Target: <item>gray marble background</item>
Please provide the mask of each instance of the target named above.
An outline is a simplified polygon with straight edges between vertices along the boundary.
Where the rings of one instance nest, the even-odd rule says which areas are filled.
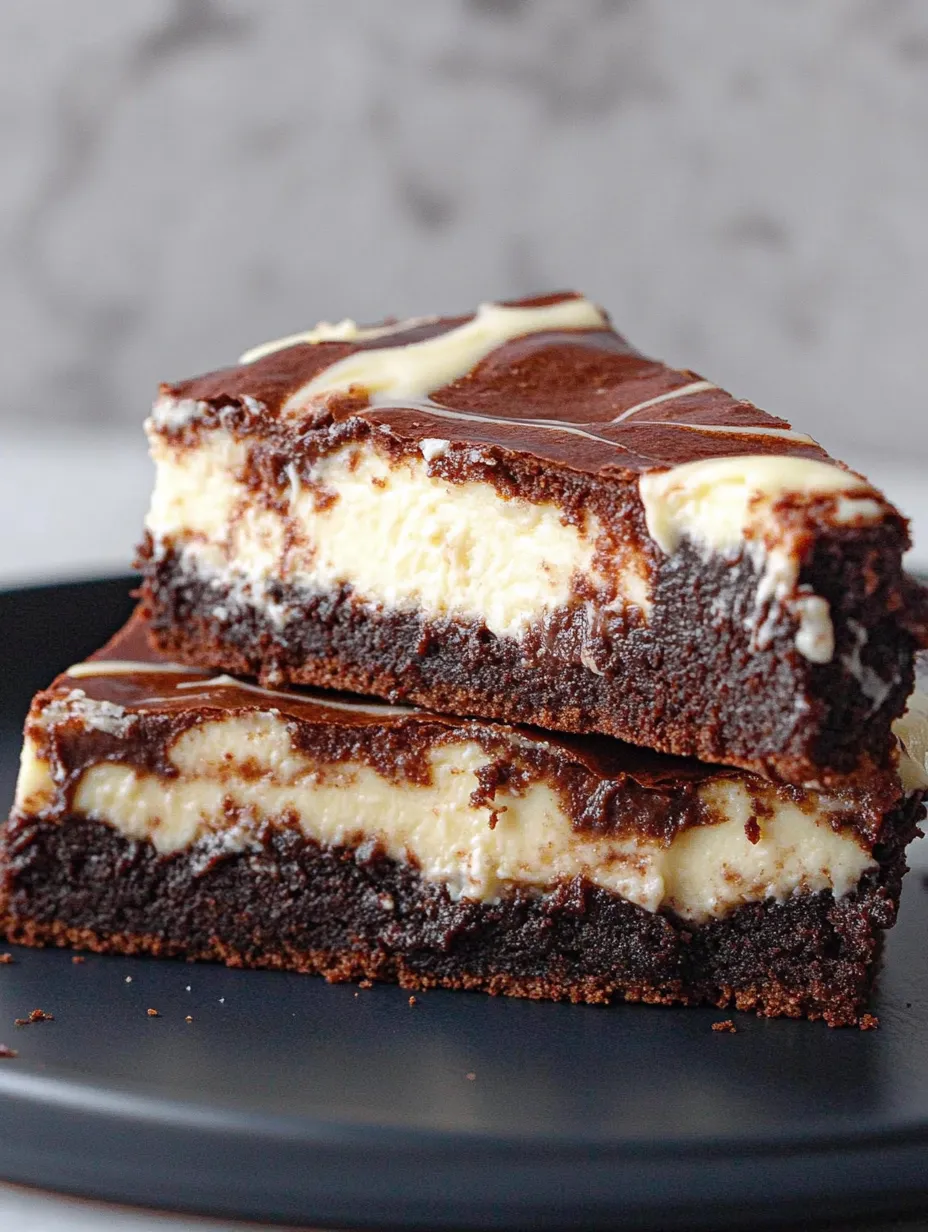
[[[481,299],[575,284],[602,301],[642,347],[720,378],[775,411],[793,414],[829,440],[907,452],[924,445],[928,312],[928,4],[911,0],[386,0],[3,0],[0,11],[0,290],[4,366],[1,424],[137,425],[156,381],[222,363],[252,342],[329,318],[463,309]]]
[[[913,465],[925,459],[928,304],[928,4],[920,0],[229,0],[0,0],[0,315],[4,358],[0,424],[0,483],[32,484],[32,466],[60,443],[58,460],[132,441],[131,467],[144,466],[138,428],[157,382],[228,362],[249,344],[329,319],[465,309],[483,299],[576,285],[610,308],[620,328],[651,353],[697,369],[807,428],[858,466]],[[70,518],[88,525],[141,511],[101,500]],[[123,471],[131,490],[147,487],[147,473]]]

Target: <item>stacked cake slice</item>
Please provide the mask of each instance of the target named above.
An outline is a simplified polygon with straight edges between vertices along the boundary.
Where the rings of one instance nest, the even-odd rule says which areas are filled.
[[[928,702],[913,690],[916,650],[928,644],[928,600],[902,570],[907,523],[882,495],[803,434],[691,373],[671,369],[637,354],[588,300],[569,295],[481,307],[473,316],[360,327],[345,321],[255,349],[232,368],[161,390],[148,429],[158,474],[144,543],[142,605],[129,627],[33,701],[15,806],[4,835],[3,910],[11,939],[221,959],[236,964],[553,998],[704,1002],[850,1024],[864,1008],[882,931],[891,926],[927,780]]]

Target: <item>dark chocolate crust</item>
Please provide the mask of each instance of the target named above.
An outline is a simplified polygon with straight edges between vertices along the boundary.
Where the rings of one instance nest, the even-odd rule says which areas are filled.
[[[886,792],[893,778],[893,720],[902,712],[913,685],[915,639],[899,626],[890,604],[899,551],[892,526],[849,534],[836,531],[820,540],[804,574],[831,606],[837,642],[831,663],[811,664],[795,650],[793,626],[785,619],[765,649],[751,648],[748,624],[757,580],[748,563],[707,562],[685,546],[661,570],[650,623],[617,615],[591,629],[583,603],[564,608],[520,639],[495,636],[481,624],[455,619],[432,623],[414,611],[386,611],[358,602],[349,589],[313,595],[280,584],[274,597],[295,613],[283,629],[271,625],[259,608],[196,577],[170,552],[146,559],[142,599],[156,647],[170,658],[258,678],[269,684],[306,684],[352,691],[459,715],[477,715],[565,732],[596,732],[667,753],[744,768],[787,783],[819,783],[828,787],[865,782]],[[855,653],[887,686],[877,706],[849,668]],[[850,621],[869,631],[861,652]]]
[[[370,846],[353,850],[321,848],[292,828],[268,828],[254,850],[237,854],[159,856],[149,843],[127,840],[105,824],[72,815],[59,822],[13,817],[3,834],[0,920],[10,942],[215,960],[234,966],[279,968],[325,975],[331,981],[370,979],[393,981],[414,990],[438,987],[481,990],[494,994],[597,1003],[619,1000],[733,1006],[767,1016],[822,1018],[831,1026],[854,1024],[865,1007],[882,932],[894,924],[908,843],[916,832],[918,806],[912,801],[887,821],[877,870],[866,875],[853,893],[837,901],[827,892],[741,907],[728,917],[697,927],[647,912],[601,889],[574,880],[543,896],[520,893],[494,904],[451,900],[443,887],[426,882],[412,866],[398,865]]]

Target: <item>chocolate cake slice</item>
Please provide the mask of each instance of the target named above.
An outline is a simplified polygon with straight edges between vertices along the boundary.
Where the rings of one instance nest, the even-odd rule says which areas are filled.
[[[234,367],[162,389],[148,426],[157,479],[141,556],[144,604],[157,646],[178,660],[284,683],[319,685],[568,732],[597,731],[657,750],[750,769],[790,782],[826,785],[892,775],[892,725],[911,689],[913,652],[928,639],[926,594],[902,573],[907,523],[865,480],[837,464],[808,436],[697,376],[647,359],[615,333],[601,310],[579,296],[558,295],[510,304],[485,304],[469,317],[416,319],[362,329],[347,321],[258,347]]]
[[[157,659],[138,619],[92,660],[71,668],[35,699],[29,716],[15,805],[0,844],[0,919],[10,941],[203,959],[320,973],[333,980],[382,978],[415,990],[437,986],[576,1001],[701,1002],[853,1024],[865,1005],[882,930],[892,926],[924,786],[926,717],[913,710],[897,725],[903,748],[891,797],[857,786],[831,793],[787,787],[744,771],[667,757],[604,738],[562,736],[322,693],[277,691]]]

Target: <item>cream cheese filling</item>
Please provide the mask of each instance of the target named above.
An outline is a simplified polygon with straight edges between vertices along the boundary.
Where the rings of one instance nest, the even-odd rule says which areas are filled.
[[[198,572],[236,590],[243,587],[260,603],[268,583],[277,580],[308,590],[331,590],[348,583],[362,601],[390,608],[417,608],[433,619],[451,615],[481,621],[497,636],[517,636],[571,599],[578,577],[616,594],[615,604],[627,602],[648,609],[648,588],[644,562],[616,563],[610,579],[598,574],[593,565],[600,525],[593,515],[581,527],[566,523],[558,506],[502,497],[491,484],[479,481],[455,485],[429,473],[426,458],[393,463],[371,447],[350,445],[318,461],[306,486],[292,469],[278,510],[258,504],[243,479],[248,447],[222,430],[212,432],[194,449],[178,449],[154,432],[151,441],[158,472],[147,525],[157,544],[172,544]],[[278,607],[275,618],[284,622],[289,614]]]
[[[641,476],[640,487],[649,533],[665,553],[672,554],[685,537],[721,554],[741,546],[747,533],[775,529],[773,504],[790,493],[807,496],[868,493],[868,503],[851,505],[845,511],[847,521],[857,514],[881,517],[886,506],[871,499],[876,494],[865,480],[832,464],[792,455],[760,455],[713,458],[682,464],[665,471],[646,472]]]
[[[769,811],[758,817],[755,798],[738,779],[709,779],[700,790],[718,823],[687,828],[665,847],[653,839],[575,831],[558,793],[544,781],[533,782],[522,795],[501,790],[490,806],[472,804],[478,772],[490,759],[476,741],[461,740],[433,748],[430,783],[394,782],[363,763],[319,763],[295,746],[289,723],[273,711],[260,711],[204,721],[180,734],[167,754],[177,773],[171,779],[111,761],[92,765],[81,774],[73,799],[74,811],[113,827],[127,838],[151,842],[159,852],[249,849],[262,824],[277,825],[294,818],[306,837],[322,844],[352,847],[376,841],[395,862],[413,862],[425,879],[446,886],[453,896],[491,902],[518,886],[540,892],[579,876],[653,913],[666,908],[695,923],[726,914],[745,903],[831,889],[838,897],[851,891],[874,862],[849,831],[834,831],[827,817],[838,800],[822,795],[818,811],[803,810],[769,790]],[[41,758],[31,736],[24,746],[15,807],[20,813],[37,816],[54,813],[58,793],[53,766]],[[760,840],[751,844],[744,827],[755,816]],[[105,730],[113,730],[114,714],[100,716]],[[145,721],[127,712],[124,722]]]
[[[393,463],[371,446],[350,445],[318,461],[305,486],[292,466],[275,508],[259,503],[244,479],[249,447],[220,428],[205,434],[194,449],[179,448],[150,425],[151,449],[158,470],[147,525],[158,549],[173,547],[188,567],[237,599],[263,608],[274,624],[285,625],[292,612],[268,593],[278,580],[313,593],[349,584],[360,599],[370,605],[421,610],[430,620],[451,616],[483,622],[495,636],[520,636],[571,600],[581,579],[608,596],[606,609],[634,606],[648,618],[651,606],[650,566],[641,552],[627,551],[604,566],[596,550],[601,527],[593,514],[580,527],[566,522],[558,506],[504,497],[488,482],[453,484],[429,472],[429,462],[447,452],[449,441],[430,437],[421,443],[421,457]],[[795,648],[811,663],[829,663],[834,658],[835,634],[828,601],[798,585],[800,549],[776,509],[777,500],[792,493],[831,498],[835,523],[872,522],[884,517],[887,506],[865,481],[835,466],[801,457],[760,456],[712,459],[642,475],[639,486],[650,536],[668,556],[689,540],[709,555],[749,556],[760,574],[755,603],[745,622],[755,649],[767,647],[784,612],[796,621]]]

